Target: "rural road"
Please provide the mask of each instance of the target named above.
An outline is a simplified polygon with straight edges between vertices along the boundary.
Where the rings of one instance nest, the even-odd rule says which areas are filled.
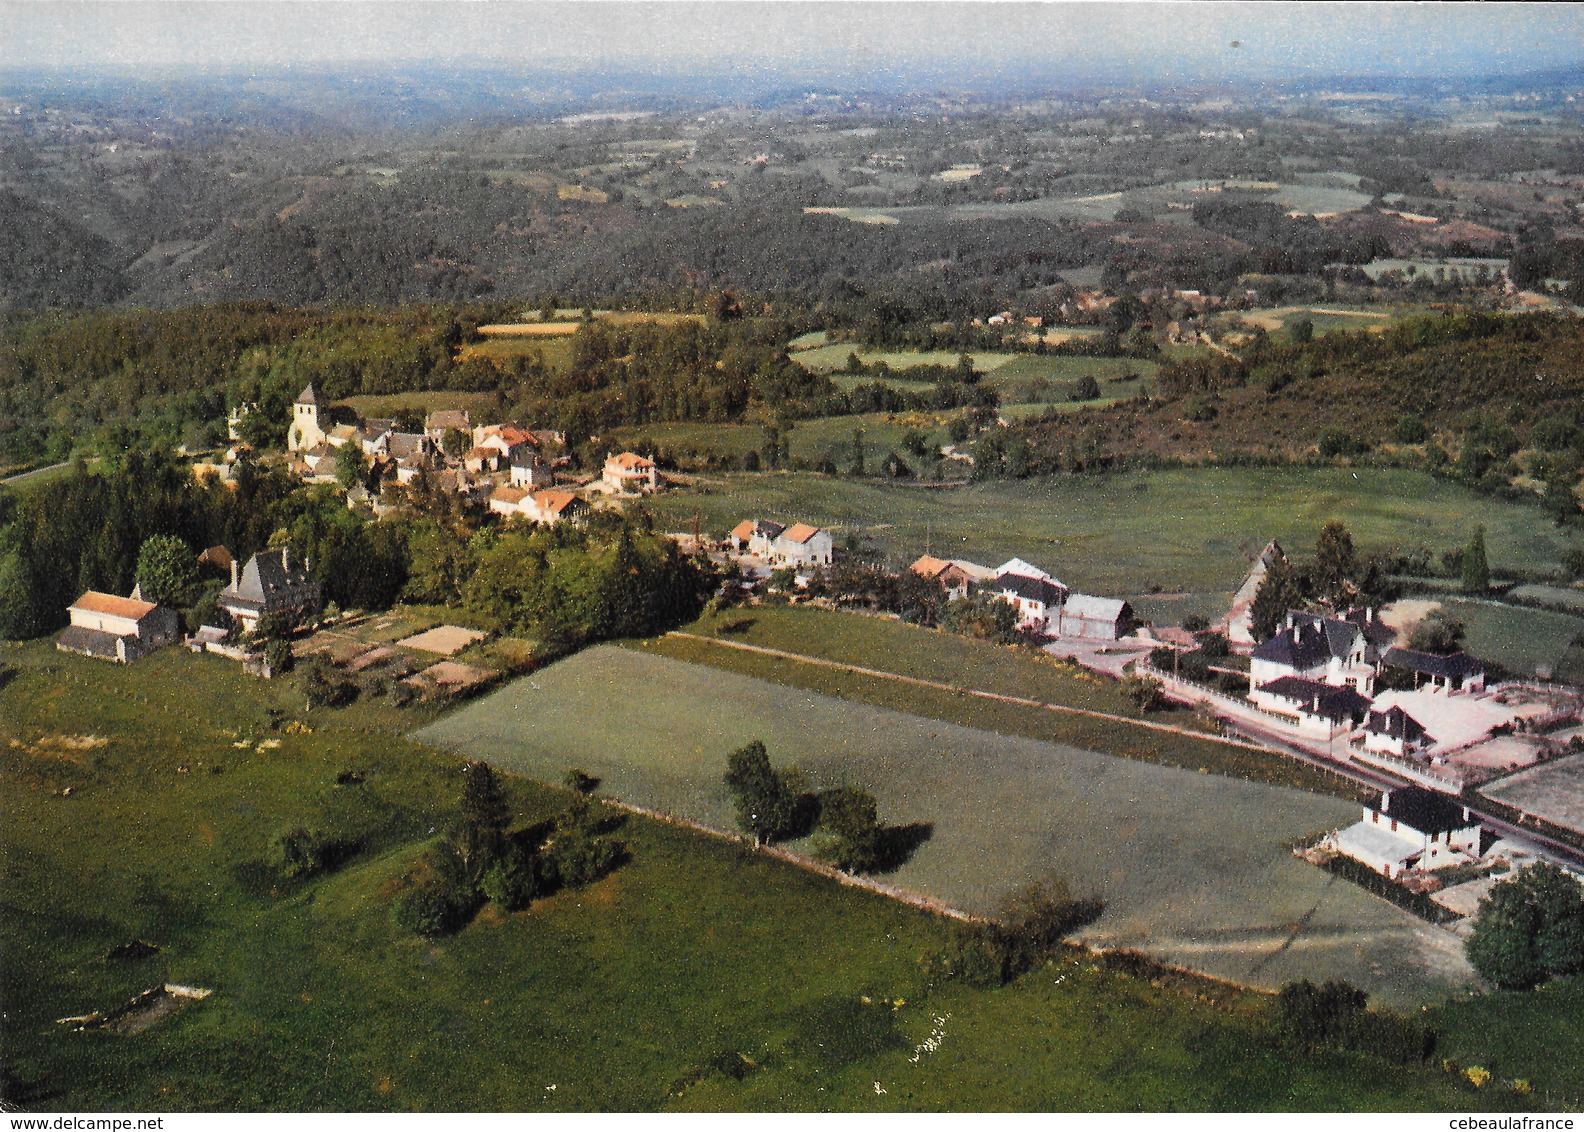
[[[67,467],[70,461],[66,461],[44,467],[38,468],[0,479],[0,484],[14,484],[25,480],[29,478]]]

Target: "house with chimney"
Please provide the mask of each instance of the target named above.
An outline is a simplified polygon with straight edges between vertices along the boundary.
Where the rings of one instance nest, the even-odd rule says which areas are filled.
[[[142,600],[136,590],[131,598],[95,591],[87,591],[68,608],[70,624],[57,640],[58,650],[121,663],[129,663],[180,638],[180,622],[175,610]]]
[[[976,587],[979,593],[1007,601],[1017,612],[1019,630],[1038,633],[1047,633],[1068,596],[1068,588],[1048,573],[1019,558],[1014,558],[996,568],[993,577]]]
[[[1342,616],[1328,616],[1290,610],[1282,627],[1250,653],[1250,699],[1262,707],[1261,689],[1279,679],[1293,677],[1338,686],[1349,686],[1362,696],[1372,697],[1384,650],[1396,636],[1392,630],[1376,618],[1373,610],[1353,610]]]
[[[1479,822],[1461,801],[1418,786],[1402,786],[1382,792],[1376,800],[1364,806],[1362,820],[1329,836],[1321,845],[1360,862],[1390,879],[1399,879],[1407,874],[1429,872],[1475,861],[1480,855],[1481,836]]]
[[[660,482],[656,466],[653,461],[629,451],[606,457],[603,468],[602,478],[606,487],[613,492],[646,494],[658,490]]]
[[[772,562],[779,566],[801,567],[826,566],[831,564],[833,556],[833,538],[830,531],[800,522],[782,530],[772,542],[770,557]]]
[[[216,605],[246,632],[253,632],[261,618],[272,615],[297,620],[317,613],[322,606],[321,587],[312,575],[307,561],[294,558],[287,547],[278,547],[256,553],[239,573],[234,560],[231,566],[231,582],[218,596]]]
[[[966,560],[942,560],[929,555],[923,555],[909,566],[912,573],[943,586],[949,600],[956,600],[966,596],[974,585],[994,578],[995,571]]]
[[[745,519],[731,530],[727,542],[736,553],[756,556],[767,560],[772,557],[775,541],[786,529],[784,525],[772,520],[754,519]]]

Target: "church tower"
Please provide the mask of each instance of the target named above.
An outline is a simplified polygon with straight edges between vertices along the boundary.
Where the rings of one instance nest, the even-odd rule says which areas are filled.
[[[301,392],[294,405],[294,414],[288,437],[288,450],[293,452],[306,451],[325,441],[326,434],[322,426],[328,422],[328,405],[322,401],[310,382]]]

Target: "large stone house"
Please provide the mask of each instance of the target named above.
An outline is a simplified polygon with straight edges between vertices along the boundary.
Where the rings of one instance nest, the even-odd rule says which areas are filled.
[[[124,663],[128,663],[180,638],[180,626],[177,611],[133,597],[125,597],[89,590],[68,608],[70,625],[57,640],[57,648],[63,651]]]
[[[1425,872],[1470,862],[1480,855],[1480,826],[1469,809],[1458,801],[1417,786],[1403,786],[1383,792],[1376,803],[1363,807],[1363,820],[1330,836],[1330,847],[1393,879],[1410,872]]]
[[[660,483],[656,467],[653,461],[630,452],[626,452],[608,456],[603,465],[603,481],[610,490],[621,493],[650,493],[658,490]]]
[[[296,619],[317,613],[322,605],[321,588],[310,572],[308,562],[295,560],[286,546],[259,552],[253,556],[239,574],[233,561],[231,584],[218,596],[217,605],[247,632],[253,632],[262,616],[273,615]]]

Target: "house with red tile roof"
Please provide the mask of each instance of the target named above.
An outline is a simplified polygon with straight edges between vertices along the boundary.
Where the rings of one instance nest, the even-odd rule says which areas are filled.
[[[150,602],[89,590],[68,608],[70,625],[57,640],[57,649],[125,664],[178,639],[180,633],[179,620],[174,610]]]
[[[607,458],[604,463],[602,479],[609,489],[621,493],[648,493],[658,490],[660,482],[656,467],[653,461],[630,452],[624,452]]]

